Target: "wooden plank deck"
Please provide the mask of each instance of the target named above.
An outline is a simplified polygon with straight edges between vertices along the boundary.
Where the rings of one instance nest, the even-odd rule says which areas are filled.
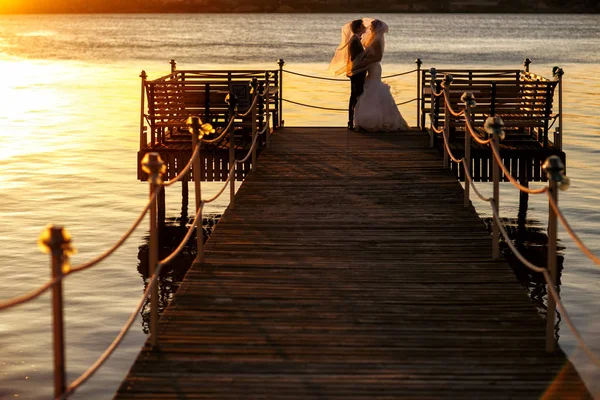
[[[333,128],[284,128],[273,137],[272,147],[262,153],[256,170],[248,176],[237,193],[235,209],[227,209],[206,245],[206,265],[193,265],[161,319],[159,328],[160,351],[152,352],[145,346],[116,394],[115,399],[482,399],[590,398],[573,367],[562,354],[546,355],[544,348],[544,324],[506,262],[492,262],[490,236],[474,210],[462,208],[462,188],[449,171],[444,171],[438,151],[428,148],[428,137],[424,133],[368,134]]]

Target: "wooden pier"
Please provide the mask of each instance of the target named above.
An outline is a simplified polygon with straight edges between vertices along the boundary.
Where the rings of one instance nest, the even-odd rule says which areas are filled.
[[[204,265],[194,264],[159,321],[158,349],[145,345],[114,398],[119,399],[469,399],[526,399],[591,398],[575,370],[560,351],[551,355],[545,352],[545,325],[506,261],[491,261],[491,237],[473,208],[463,207],[463,191],[454,173],[442,167],[442,159],[425,132],[366,134],[339,128],[280,128],[238,191],[234,208],[227,209],[206,245]]]

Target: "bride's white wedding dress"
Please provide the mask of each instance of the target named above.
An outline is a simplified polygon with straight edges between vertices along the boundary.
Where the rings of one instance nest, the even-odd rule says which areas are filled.
[[[382,70],[380,62],[375,62],[369,66],[363,92],[358,98],[354,111],[354,125],[357,130],[362,129],[371,132],[390,132],[408,130],[409,126],[401,115],[396,104],[391,92],[390,86],[381,80],[382,74]]]

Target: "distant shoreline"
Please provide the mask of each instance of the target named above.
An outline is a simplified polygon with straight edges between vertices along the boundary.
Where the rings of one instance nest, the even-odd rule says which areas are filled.
[[[178,10],[168,9],[164,10],[152,9],[140,11],[126,10],[115,10],[111,11],[101,10],[76,10],[36,11],[6,12],[0,11],[0,15],[8,16],[15,15],[75,15],[104,14],[108,15],[125,14],[517,14],[532,14],[547,15],[552,14],[561,15],[574,14],[595,15],[600,14],[600,3],[594,7],[546,7],[539,9],[522,9],[510,8],[501,10],[487,7],[481,8],[474,7],[447,9],[437,9],[381,10],[359,9],[351,10],[347,9],[343,12],[315,9],[297,9],[286,6],[276,9],[261,9],[257,6],[251,5],[244,5],[232,8],[228,11],[214,9],[206,7],[201,10],[193,9],[182,9]]]

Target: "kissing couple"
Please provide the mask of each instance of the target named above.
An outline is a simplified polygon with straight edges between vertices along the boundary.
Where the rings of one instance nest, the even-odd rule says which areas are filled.
[[[371,132],[392,132],[409,130],[409,126],[401,115],[391,93],[390,86],[382,81],[382,70],[380,62],[383,58],[385,43],[384,34],[388,32],[388,27],[386,23],[378,19],[369,19],[365,18],[352,21],[345,24],[342,28],[342,35],[340,44],[336,50],[329,67],[336,75],[346,74],[351,80],[351,92],[349,104],[349,112],[348,129],[365,130]]]

